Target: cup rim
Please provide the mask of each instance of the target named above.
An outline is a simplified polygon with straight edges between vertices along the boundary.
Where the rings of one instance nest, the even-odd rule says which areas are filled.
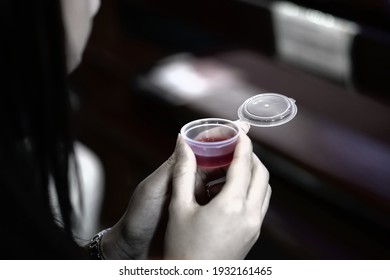
[[[221,118],[204,118],[200,119],[194,120],[186,124],[181,128],[180,133],[181,135],[187,142],[203,146],[217,146],[222,145],[229,144],[237,140],[238,139],[240,130],[238,125],[233,121],[227,119]],[[208,121],[214,121],[218,122],[219,121],[224,122],[230,124],[232,129],[233,128],[236,132],[236,134],[232,137],[222,141],[212,142],[203,142],[191,139],[192,138],[187,137],[186,133],[186,129],[190,126],[195,124],[196,123],[204,123]]]

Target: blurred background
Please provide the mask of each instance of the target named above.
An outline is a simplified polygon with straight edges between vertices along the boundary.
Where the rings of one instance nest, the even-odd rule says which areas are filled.
[[[218,117],[236,119],[238,106],[249,97],[262,92],[274,92],[286,95],[296,100],[298,115],[289,123],[275,128],[251,128],[250,134],[256,153],[270,171],[273,194],[259,241],[248,255],[248,259],[390,259],[390,100],[389,72],[390,54],[390,2],[385,0],[320,0],[306,1],[294,0],[287,2],[267,0],[165,0],[102,0],[102,7],[95,19],[95,25],[82,64],[71,77],[75,99],[75,120],[78,139],[96,153],[104,169],[104,202],[100,219],[101,227],[110,226],[118,220],[126,208],[131,193],[138,183],[166,160],[172,153],[179,130],[187,121],[204,117]]]

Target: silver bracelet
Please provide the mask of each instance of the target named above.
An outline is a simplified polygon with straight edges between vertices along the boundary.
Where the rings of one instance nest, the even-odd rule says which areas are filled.
[[[91,240],[89,246],[90,252],[89,250],[89,255],[90,255],[92,259],[103,260],[105,259],[101,249],[101,240],[105,233],[106,233],[112,229],[110,228],[106,228],[108,229],[105,229],[96,234]]]

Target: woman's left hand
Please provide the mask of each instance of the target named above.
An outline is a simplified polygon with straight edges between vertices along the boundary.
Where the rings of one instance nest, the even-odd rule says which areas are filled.
[[[162,254],[162,248],[165,225],[165,215],[167,212],[167,205],[169,202],[172,171],[174,165],[176,161],[176,153],[174,152],[170,158],[165,162],[155,171],[140,183],[135,190],[128,205],[127,210],[117,224],[108,232],[107,232],[102,240],[102,250],[105,258],[110,259],[135,259],[160,258]],[[156,239],[161,237],[161,243]]]

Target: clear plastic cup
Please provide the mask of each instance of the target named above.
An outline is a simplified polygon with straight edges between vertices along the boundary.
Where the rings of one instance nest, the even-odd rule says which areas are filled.
[[[232,160],[239,133],[239,128],[235,122],[226,119],[214,118],[207,118],[193,121],[182,127],[181,134],[193,151],[196,157],[198,166],[205,168],[215,168],[228,166]]]

